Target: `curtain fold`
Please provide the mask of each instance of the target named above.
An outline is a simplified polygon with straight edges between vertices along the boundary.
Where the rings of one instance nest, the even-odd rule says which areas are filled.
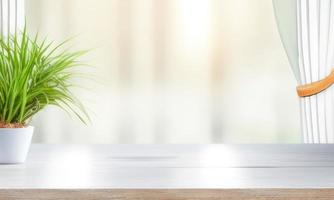
[[[329,75],[333,68],[334,46],[334,3],[330,0],[273,0],[277,23],[280,30],[282,40],[294,71],[298,84],[303,85],[318,81]],[[308,97],[304,97],[300,98],[300,107],[301,129],[304,143],[334,143],[334,91],[333,86],[318,94]],[[298,72],[296,73],[294,60],[297,60],[298,66]],[[288,20],[288,16],[291,21],[296,21],[296,25]],[[295,43],[299,47],[294,47]],[[296,29],[296,33],[292,30]]]
[[[334,47],[332,30],[333,28],[333,6],[330,0],[297,0],[298,16],[299,65],[300,71],[301,83],[306,84],[314,82],[324,78],[329,74],[332,69],[333,63],[333,47]],[[301,98],[302,123],[304,140],[307,143],[333,143],[333,91],[333,87],[331,87],[326,90],[316,95],[309,97]]]
[[[3,35],[7,35],[10,33],[14,33],[19,30],[19,29],[24,27],[25,17],[25,0],[0,0],[0,33]]]
[[[311,83],[322,79],[329,75],[333,67],[334,45],[334,6],[331,0],[299,0],[291,1],[289,6],[286,0],[273,0],[275,12],[278,13],[288,7],[291,8],[295,4],[296,12],[292,11],[285,15],[296,15],[296,35],[298,47],[297,46],[298,73],[296,75],[297,82],[302,85]],[[301,127],[304,143],[334,143],[334,99],[334,90],[332,86],[321,93],[308,97],[300,97],[300,109]],[[290,41],[284,38],[285,34],[293,38],[295,34],[284,30],[290,28],[286,24],[282,26],[279,22],[284,18],[284,14],[276,16],[284,45],[289,46]],[[294,59],[296,57],[294,53],[294,47],[286,50],[290,58]],[[295,68],[292,62],[292,68]]]

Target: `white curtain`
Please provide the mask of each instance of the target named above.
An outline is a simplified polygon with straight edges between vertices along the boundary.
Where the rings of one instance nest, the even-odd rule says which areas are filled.
[[[24,16],[25,12],[24,5],[24,0],[0,0],[0,32],[2,35],[6,35],[9,33],[14,33],[19,29],[24,27]]]
[[[274,0],[274,5],[282,39],[288,53],[292,67],[294,70],[298,85],[308,84],[322,79],[329,75],[333,67],[334,45],[334,3],[330,0]],[[333,130],[334,120],[333,116],[334,110],[333,101],[334,95],[333,86],[316,95],[300,98],[300,110],[301,124],[303,139],[305,143],[334,143],[334,134]],[[288,20],[286,16],[290,16]]]

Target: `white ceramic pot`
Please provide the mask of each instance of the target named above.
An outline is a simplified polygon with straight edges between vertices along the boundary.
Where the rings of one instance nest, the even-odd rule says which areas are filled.
[[[31,126],[27,126],[29,127],[21,128],[0,128],[0,164],[10,164],[21,163],[25,162],[30,146],[32,138],[34,128]]]

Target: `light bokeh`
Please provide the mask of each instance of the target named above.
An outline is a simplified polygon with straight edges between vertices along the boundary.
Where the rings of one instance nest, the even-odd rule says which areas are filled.
[[[300,142],[298,107],[298,101],[295,91],[295,81],[279,37],[270,0],[56,0],[27,0],[27,21],[31,32],[37,31],[55,41],[61,41],[72,36],[77,36],[73,42],[75,48],[93,49],[84,59],[93,67],[86,70],[95,81],[80,81],[79,83],[89,89],[76,91],[92,115],[92,122],[89,126],[82,125],[77,121],[73,121],[65,114],[51,107],[40,114],[32,121],[36,127],[35,142],[58,143],[291,143]]]

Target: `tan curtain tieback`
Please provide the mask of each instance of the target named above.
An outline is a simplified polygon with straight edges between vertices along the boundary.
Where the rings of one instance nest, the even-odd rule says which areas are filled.
[[[299,97],[307,97],[315,95],[325,90],[329,87],[334,83],[334,68],[329,75],[323,79],[320,80],[312,83],[303,85],[297,86],[297,93]]]

